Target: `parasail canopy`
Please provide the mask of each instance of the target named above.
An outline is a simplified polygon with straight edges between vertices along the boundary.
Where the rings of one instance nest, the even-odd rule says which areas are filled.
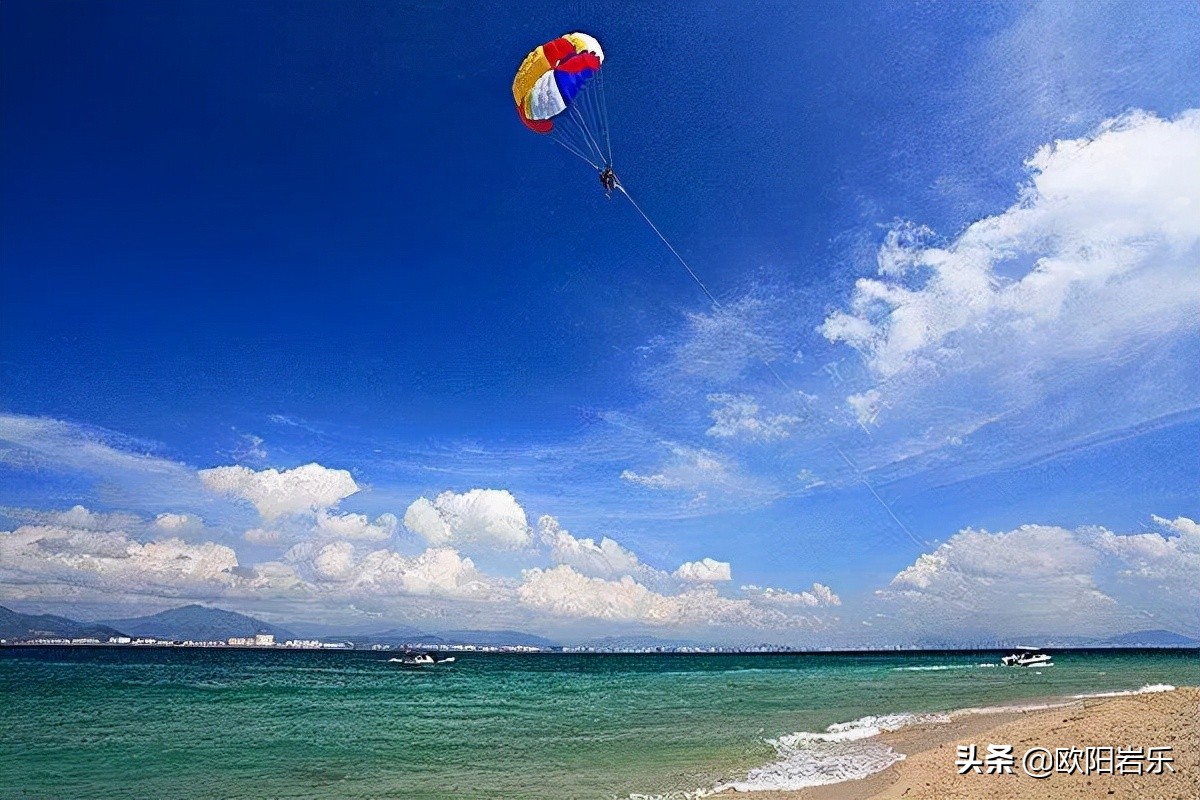
[[[604,61],[604,53],[598,41],[586,33],[574,31],[537,47],[527,55],[516,72],[512,86],[514,102],[522,122],[533,131],[547,135],[595,168],[611,166],[612,160],[601,69]]]

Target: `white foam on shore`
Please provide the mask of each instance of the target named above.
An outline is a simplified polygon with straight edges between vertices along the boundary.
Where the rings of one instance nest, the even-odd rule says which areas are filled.
[[[1108,692],[1087,694],[1074,695],[1074,699],[1088,699],[1097,698],[1130,696],[1144,694],[1174,691],[1176,687],[1169,684],[1148,684],[1137,690]]]
[[[1081,700],[1101,698],[1131,696],[1175,690],[1175,686],[1167,684],[1150,684],[1135,690],[1079,694],[1073,695],[1066,699],[1030,704],[1014,704],[960,709],[950,712],[949,717],[954,718],[971,715],[1033,712],[1076,705]]]
[[[744,779],[719,785],[715,791],[788,791],[863,778],[883,770],[904,759],[905,755],[882,743],[866,741],[882,733],[920,724],[948,722],[950,718],[944,714],[919,714],[902,713],[862,717],[850,722],[832,724],[823,732],[802,731],[767,741],[776,751],[776,761],[750,771]]]
[[[766,740],[776,751],[776,761],[749,771],[744,779],[724,782],[710,788],[668,795],[630,795],[631,800],[667,800],[705,798],[725,792],[790,791],[864,778],[888,768],[907,757],[884,743],[868,741],[879,735],[915,725],[947,723],[959,717],[987,714],[1024,713],[1076,705],[1082,700],[1174,691],[1176,687],[1168,684],[1149,684],[1135,690],[1079,694],[1063,700],[1038,703],[964,708],[945,713],[902,713],[866,716],[849,722],[832,724],[822,732],[802,731]]]

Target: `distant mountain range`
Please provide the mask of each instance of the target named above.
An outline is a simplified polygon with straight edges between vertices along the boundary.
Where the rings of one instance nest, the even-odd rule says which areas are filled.
[[[411,644],[440,645],[509,646],[527,646],[547,648],[558,648],[559,644],[546,638],[518,631],[460,630],[451,630],[438,633],[427,632],[408,626],[401,626],[381,632],[348,636],[350,640],[360,644],[388,644],[392,645]]]
[[[660,638],[648,635],[627,635],[625,636],[610,636],[593,639],[583,642],[581,646],[593,648],[599,650],[614,650],[675,649],[689,647],[699,647],[703,645],[693,641]]]
[[[97,638],[106,639],[110,636],[118,635],[122,632],[104,624],[80,622],[63,617],[52,615],[35,615],[19,613],[0,605],[0,638],[7,639],[66,638]]]
[[[529,646],[547,648],[555,648],[560,646],[557,642],[535,635],[518,631],[504,630],[497,631],[479,630],[452,630],[439,633],[440,638],[450,644],[471,644],[479,646],[499,646],[504,645]]]
[[[1122,647],[1160,647],[1185,648],[1200,647],[1200,640],[1165,630],[1149,630],[1110,637],[1097,644],[1097,646]]]
[[[230,637],[250,637],[260,633],[273,634],[278,642],[296,638],[291,631],[239,613],[193,604],[147,616],[123,619],[107,620],[103,624],[122,631],[131,636],[165,638],[184,640],[224,640]]]
[[[41,638],[98,638],[104,640],[111,636],[151,637],[163,639],[209,641],[271,633],[279,642],[298,638],[291,630],[239,613],[194,604],[147,616],[91,622],[82,622],[59,616],[26,614],[0,606],[0,637],[11,641]],[[435,633],[408,626],[399,626],[376,633],[344,635],[333,632],[322,635],[307,633],[305,638],[338,639],[353,641],[357,645],[387,644],[392,646],[409,644],[446,645],[560,647],[559,643],[537,635],[511,630],[449,630]],[[1017,641],[997,640],[986,644],[986,649],[1003,649],[1017,645],[1040,645],[1050,648],[1125,647],[1200,648],[1200,640],[1165,630],[1147,630],[1104,638],[1086,637],[1060,637]],[[603,637],[586,641],[583,646],[601,650],[673,649],[702,646],[698,642],[643,635]],[[925,649],[963,649],[961,644],[929,640],[918,643]],[[297,624],[307,630],[315,626]]]

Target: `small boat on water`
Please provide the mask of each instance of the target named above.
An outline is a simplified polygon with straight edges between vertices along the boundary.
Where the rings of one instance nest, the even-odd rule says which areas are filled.
[[[406,666],[429,666],[443,664],[453,663],[456,659],[452,656],[444,658],[437,658],[433,654],[426,652],[406,652],[402,656],[388,659],[388,663],[394,663]]]
[[[1002,657],[1001,664],[1005,666],[1040,667],[1053,666],[1052,657],[1037,647],[1018,646],[1015,653]]]

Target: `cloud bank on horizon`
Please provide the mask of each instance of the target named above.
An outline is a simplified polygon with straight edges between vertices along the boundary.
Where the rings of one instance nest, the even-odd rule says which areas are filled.
[[[842,615],[843,598],[822,583],[800,592],[748,584],[724,593],[716,585],[732,580],[732,564],[709,558],[684,563],[671,573],[648,566],[614,540],[576,539],[548,514],[539,518],[537,538],[527,524],[518,575],[483,572],[470,556],[440,539],[429,542],[421,515],[404,515],[416,524],[382,538],[343,535],[369,525],[365,517],[307,503],[341,472],[310,463],[291,471],[264,470],[260,478],[290,488],[276,499],[298,510],[282,521],[273,504],[259,510],[266,522],[293,525],[292,535],[262,541],[276,557],[243,564],[234,546],[213,540],[225,533],[190,514],[165,512],[149,520],[125,512],[95,512],[78,505],[60,512],[6,507],[2,515],[25,523],[0,535],[0,600],[110,607],[123,602],[158,608],[182,600],[218,601],[250,608],[303,610],[316,619],[347,620],[350,608],[405,619],[481,620],[485,624],[514,623],[559,632],[584,622],[583,630],[616,631],[625,626],[731,641],[772,640],[784,643],[884,644],[911,641],[977,641],[1020,635],[1105,635],[1153,626],[1195,633],[1200,597],[1200,525],[1189,518],[1152,518],[1156,531],[1121,535],[1097,526],[1073,529],[1033,524],[997,533],[966,529],[900,571],[870,599],[856,599]],[[439,497],[442,507],[467,509],[468,528],[511,531],[526,512],[507,491],[473,490]],[[468,538],[458,543],[478,557],[511,552],[511,538],[492,539]],[[356,518],[353,525],[329,532],[328,519]],[[427,508],[431,501],[418,497],[409,508]]]

